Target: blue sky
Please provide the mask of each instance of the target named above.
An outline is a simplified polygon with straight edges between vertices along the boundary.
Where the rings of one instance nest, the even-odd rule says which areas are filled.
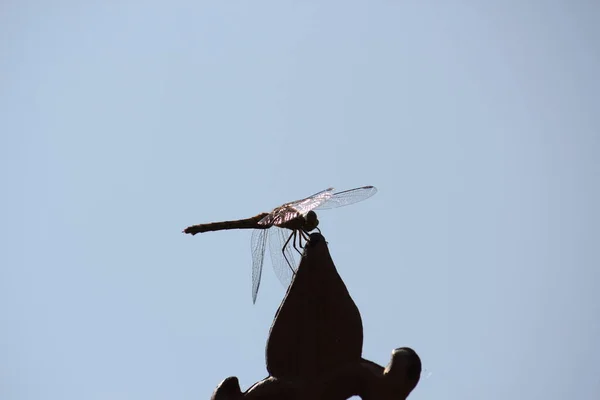
[[[4,1],[0,9],[0,173],[2,183],[0,245],[0,392],[2,399],[206,399],[222,378],[236,374],[244,389],[265,376],[264,349],[270,324],[285,291],[267,264],[256,306],[251,301],[250,231],[236,231],[187,236],[180,231],[189,224],[247,217],[332,186],[341,190],[369,184],[379,187],[377,195],[362,204],[320,213],[321,226],[338,269],[363,316],[365,357],[385,365],[393,347],[414,347],[431,375],[417,386],[410,399],[595,399],[600,391],[599,210],[600,93],[599,6],[591,1],[315,2],[140,2],[69,2]]]

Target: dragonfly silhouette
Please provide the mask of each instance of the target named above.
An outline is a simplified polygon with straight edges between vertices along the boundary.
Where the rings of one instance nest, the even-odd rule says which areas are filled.
[[[262,213],[247,219],[200,224],[187,227],[183,232],[193,235],[204,232],[235,229],[255,229],[251,238],[252,256],[252,298],[255,303],[260,283],[265,252],[268,240],[270,245],[272,264],[277,276],[285,287],[289,284],[296,268],[293,249],[302,254],[298,248],[303,248],[302,241],[307,242],[309,232],[318,228],[319,222],[316,213],[312,210],[322,210],[346,206],[367,199],[376,193],[377,189],[372,185],[334,193],[334,188],[330,188],[303,199],[284,204],[267,213]]]

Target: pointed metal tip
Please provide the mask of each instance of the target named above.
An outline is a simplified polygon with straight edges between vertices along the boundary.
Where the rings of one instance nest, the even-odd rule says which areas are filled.
[[[309,243],[309,244],[313,246],[320,242],[321,241],[325,241],[325,239],[323,235],[319,232],[314,232],[309,235],[310,238]]]

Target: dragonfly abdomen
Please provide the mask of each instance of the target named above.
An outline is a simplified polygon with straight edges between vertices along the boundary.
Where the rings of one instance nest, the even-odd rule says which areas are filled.
[[[225,221],[202,224],[195,225],[187,227],[183,232],[185,233],[194,235],[198,233],[202,233],[212,231],[239,229],[266,229],[270,228],[270,225],[260,225],[257,223],[269,213],[261,213],[251,218],[229,221]]]

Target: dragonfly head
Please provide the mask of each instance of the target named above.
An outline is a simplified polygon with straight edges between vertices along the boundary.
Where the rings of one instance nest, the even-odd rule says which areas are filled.
[[[311,210],[306,214],[305,218],[305,222],[304,229],[308,232],[312,231],[312,230],[316,229],[319,223],[317,216],[315,212]]]

